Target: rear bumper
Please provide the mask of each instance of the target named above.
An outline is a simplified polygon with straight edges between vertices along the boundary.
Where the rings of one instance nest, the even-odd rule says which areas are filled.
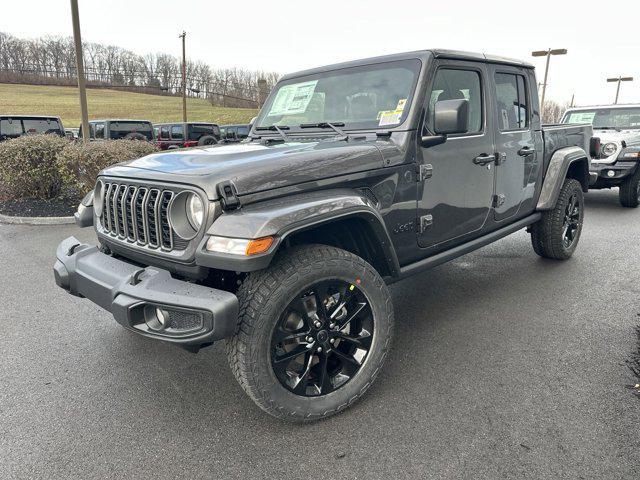
[[[143,268],[100,252],[97,247],[81,244],[75,237],[69,237],[60,243],[57,250],[57,260],[54,266],[54,276],[57,285],[76,296],[87,298],[113,314],[115,320],[123,326],[141,335],[185,346],[195,346],[205,344],[233,335],[237,323],[238,301],[234,294],[172,278],[168,271],[152,267]],[[155,316],[156,308],[165,312],[165,326],[158,322]]]

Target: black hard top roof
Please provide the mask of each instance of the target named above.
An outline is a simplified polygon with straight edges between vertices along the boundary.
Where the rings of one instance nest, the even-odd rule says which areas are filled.
[[[282,79],[285,80],[291,78],[319,73],[325,71],[329,71],[339,69],[371,64],[412,59],[426,60],[430,57],[439,58],[472,61],[516,66],[524,68],[535,68],[532,64],[520,60],[480,53],[440,49],[431,49],[429,50],[421,50],[368,58],[339,63],[306,70],[300,71],[285,75]]]

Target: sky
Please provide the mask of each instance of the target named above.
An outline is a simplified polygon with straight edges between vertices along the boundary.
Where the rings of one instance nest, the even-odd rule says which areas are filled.
[[[607,77],[633,76],[635,81],[622,84],[619,103],[640,103],[640,0],[619,0],[609,3],[568,0],[505,1],[499,0],[464,1],[372,0],[263,0],[224,1],[112,0],[107,2],[79,0],[82,40],[120,46],[140,54],[164,52],[178,56],[182,53],[178,34],[187,31],[187,57],[204,61],[215,68],[235,67],[284,73],[350,60],[419,49],[440,48],[473,51],[522,59],[535,64],[540,83],[544,73],[544,58],[531,58],[532,50],[567,48],[568,55],[551,57],[547,97],[562,103],[570,102],[575,94],[575,105],[611,104],[615,96],[615,84],[605,82]],[[72,35],[69,0],[22,0],[3,2],[0,31],[19,37],[34,38],[46,35]]]

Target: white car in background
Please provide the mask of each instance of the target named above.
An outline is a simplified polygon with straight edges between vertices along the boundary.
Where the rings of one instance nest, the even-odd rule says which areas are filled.
[[[566,124],[581,124],[590,123],[593,127],[593,136],[601,139],[601,152],[598,157],[592,159],[590,171],[591,175],[590,188],[596,189],[620,187],[620,201],[623,206],[634,208],[640,205],[640,104],[632,105],[608,105],[570,108],[564,113],[561,123]]]

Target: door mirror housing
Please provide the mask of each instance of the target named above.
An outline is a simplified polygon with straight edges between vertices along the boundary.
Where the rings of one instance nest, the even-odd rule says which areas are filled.
[[[455,100],[444,100],[436,102],[434,110],[434,130],[437,135],[462,134],[468,132],[469,104],[468,100],[464,99],[457,99]]]

